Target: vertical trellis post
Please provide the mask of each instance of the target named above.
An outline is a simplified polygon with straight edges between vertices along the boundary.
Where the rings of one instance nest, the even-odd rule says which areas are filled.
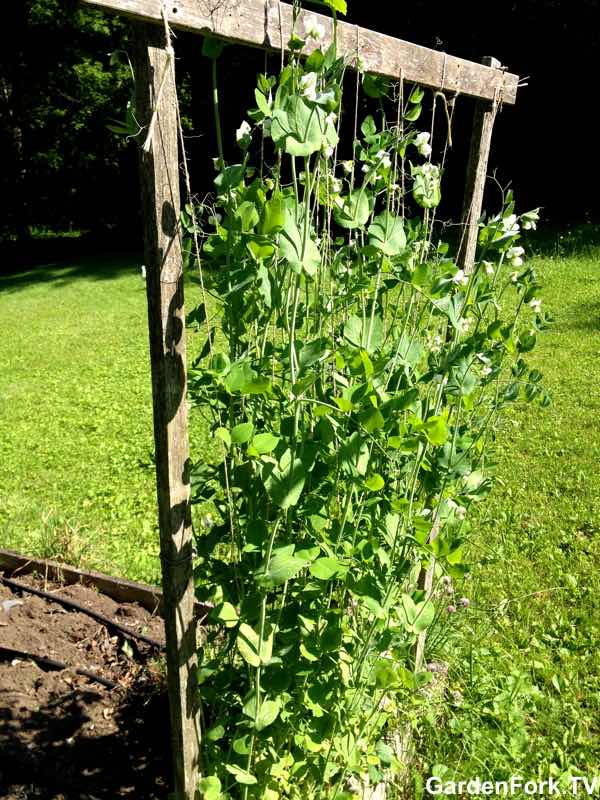
[[[149,150],[140,149],[140,162],[150,350],[152,378],[156,472],[167,650],[167,666],[176,800],[193,800],[198,785],[199,735],[196,666],[196,627],[194,619],[194,591],[192,573],[192,535],[191,531],[186,390],[186,346],[181,243],[178,223],[180,210],[177,101],[171,50],[160,26],[137,24],[136,29],[136,84],[138,121],[143,128],[142,141],[154,116]]]
[[[491,145],[492,133],[498,105],[498,98],[491,101],[477,99],[475,109],[465,187],[465,192],[462,219],[463,227],[458,263],[469,274],[474,267],[478,234],[478,221],[482,211],[484,191]],[[501,62],[492,57],[484,57],[481,62],[487,67],[500,68]]]
[[[492,101],[477,99],[475,109],[466,179],[462,218],[462,230],[458,258],[458,264],[468,275],[474,268],[478,235],[478,221],[482,212],[484,191],[492,137],[493,126],[497,112],[498,104],[497,98]],[[429,567],[420,571],[418,584],[428,597],[432,591],[435,562],[432,555]],[[415,652],[415,670],[421,669],[424,656],[427,632],[423,631],[418,637]],[[484,57],[481,62],[486,66],[497,68],[501,67],[501,62],[492,57]],[[429,541],[436,539],[439,533],[439,525],[435,520],[430,534]]]

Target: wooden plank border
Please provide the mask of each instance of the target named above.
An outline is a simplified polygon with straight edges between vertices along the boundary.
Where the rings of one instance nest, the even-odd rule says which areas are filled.
[[[158,587],[108,575],[100,572],[82,569],[50,560],[27,557],[10,550],[0,549],[0,571],[15,577],[34,574],[47,579],[67,585],[81,584],[95,589],[119,603],[136,603],[151,613],[163,616],[164,612],[163,593]],[[211,610],[211,606],[196,602],[193,612],[201,625]]]
[[[519,80],[518,76],[490,66],[473,62],[340,21],[338,25],[338,53],[352,59],[359,55],[367,72],[398,79],[401,73],[405,81],[445,91],[488,100],[499,98],[502,103],[515,104]],[[85,5],[122,14],[141,21],[163,24],[162,12],[165,7],[170,27],[200,34],[210,34],[229,41],[270,50],[279,50],[287,45],[292,33],[293,13],[291,5],[277,0],[173,0],[163,5],[162,0],[81,0]],[[328,46],[333,37],[333,22],[331,18],[310,11],[302,11],[297,24],[297,32],[302,32],[304,15],[316,16],[325,29],[324,45]],[[316,46],[310,39],[304,51],[308,53]]]

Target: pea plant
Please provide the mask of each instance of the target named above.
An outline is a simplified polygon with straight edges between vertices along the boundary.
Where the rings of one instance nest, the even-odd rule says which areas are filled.
[[[418,634],[445,623],[447,610],[421,588],[419,573],[435,556],[435,583],[464,575],[465,524],[471,504],[482,501],[492,486],[492,446],[499,413],[518,399],[548,403],[539,375],[524,360],[549,320],[542,311],[537,276],[523,260],[522,230],[536,226],[537,211],[516,215],[511,193],[505,194],[501,212],[480,222],[478,262],[469,274],[458,268],[451,246],[436,238],[435,211],[441,199],[443,165],[435,163],[429,135],[417,127],[426,92],[396,90],[394,113],[386,113],[386,97],[394,88],[363,75],[364,86],[380,109],[358,123],[348,160],[339,159],[343,82],[348,62],[318,45],[324,32],[314,17],[296,25],[289,58],[277,76],[259,75],[254,106],[236,133],[240,163],[225,163],[219,119],[214,199],[209,203],[188,205],[181,218],[189,234],[189,261],[196,261],[192,241],[200,242],[205,301],[189,314],[189,322],[207,337],[188,377],[192,407],[207,418],[220,454],[209,464],[204,456],[192,467],[194,501],[213,507],[196,533],[198,597],[215,605],[200,656],[200,689],[203,706],[203,797],[208,798],[349,798],[357,785],[399,782],[403,764],[392,734],[406,723],[405,708],[432,676],[414,664]],[[218,111],[217,66],[220,46],[208,40],[204,51],[213,61],[215,107]],[[308,41],[316,47],[307,58],[302,54]]]

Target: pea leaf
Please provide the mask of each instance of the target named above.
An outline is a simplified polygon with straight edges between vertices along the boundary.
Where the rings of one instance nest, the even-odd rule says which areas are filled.
[[[237,612],[233,605],[227,601],[212,609],[209,615],[209,619],[221,622],[228,628],[235,627],[239,620]]]
[[[239,652],[242,657],[250,666],[257,667],[268,663],[272,656],[272,650],[274,633],[274,629],[268,625],[261,645],[259,634],[246,623],[242,623],[239,628],[236,643]]]
[[[312,563],[309,568],[310,573],[316,578],[322,580],[328,580],[346,571],[342,564],[339,563],[336,559],[329,557],[321,557]]]
[[[423,429],[429,442],[434,445],[439,446],[445,444],[449,436],[449,432],[444,417],[436,415],[429,418],[424,424]]]
[[[288,508],[297,504],[303,490],[306,478],[306,471],[300,458],[292,459],[291,452],[288,448],[277,464],[268,463],[263,466],[262,473],[263,483],[268,494],[273,503],[283,509]]]
[[[337,142],[337,131],[335,126],[320,107],[312,107],[307,104],[304,99],[295,95],[291,95],[279,106],[279,98],[276,98],[276,108],[273,114],[271,130],[271,135],[276,145],[284,149],[291,156],[308,156],[318,151],[325,145],[334,147]]]
[[[280,440],[278,437],[270,433],[260,433],[255,435],[252,441],[252,445],[259,454],[265,454],[273,451],[276,447]]]
[[[221,782],[217,776],[209,776],[202,778],[199,782],[198,787],[201,794],[202,800],[218,800],[221,796]]]
[[[321,262],[320,252],[314,240],[308,234],[304,240],[304,232],[300,231],[292,210],[286,209],[283,229],[279,237],[280,252],[295,272],[299,273],[303,271],[310,276],[314,276]]]
[[[297,575],[309,563],[306,559],[295,556],[291,553],[286,551],[290,548],[282,548],[281,552],[276,551],[271,557],[268,564],[264,563],[255,574],[256,583],[261,587],[271,589],[284,584],[284,583]]]
[[[236,765],[225,764],[225,769],[231,774],[238,783],[245,785],[254,785],[258,783],[257,778],[252,774]]]
[[[253,368],[246,362],[234,364],[224,381],[225,386],[231,394],[238,392],[242,394],[260,394],[269,393],[271,386],[270,381],[265,377],[259,376]]]
[[[333,212],[334,218],[338,225],[346,229],[353,229],[363,227],[367,222],[373,209],[374,201],[372,195],[363,189],[357,189],[344,198],[340,198],[340,204],[335,206]]]
[[[231,441],[235,444],[242,444],[248,442],[252,436],[254,429],[252,422],[247,422],[236,425],[231,431]]]
[[[391,256],[397,255],[405,249],[406,245],[406,236],[404,230],[402,218],[385,211],[374,219],[368,229],[369,239],[370,245],[374,247],[386,255]]]
[[[255,724],[256,731],[261,731],[263,730],[274,722],[278,716],[281,708],[281,704],[279,700],[265,700],[261,704]]]

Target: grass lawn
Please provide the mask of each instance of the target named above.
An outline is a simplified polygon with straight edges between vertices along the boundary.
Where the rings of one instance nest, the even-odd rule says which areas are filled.
[[[433,727],[427,738],[425,773],[433,769],[450,777],[556,774],[593,772],[600,756],[600,475],[597,466],[600,449],[600,249],[586,248],[577,255],[538,256],[535,265],[545,289],[541,297],[557,322],[528,361],[542,371],[554,404],[548,410],[530,407],[513,409],[498,439],[499,484],[471,531],[471,554],[480,563],[461,591],[470,595],[471,608],[457,617],[445,654],[452,649],[451,688],[456,699],[440,736]],[[25,553],[59,558],[150,582],[158,579],[149,369],[144,286],[136,259],[127,257],[45,266],[26,273],[0,277],[0,309],[4,333],[0,347],[0,441],[3,467],[0,473],[0,543]],[[192,455],[207,452],[207,436],[192,418]]]

